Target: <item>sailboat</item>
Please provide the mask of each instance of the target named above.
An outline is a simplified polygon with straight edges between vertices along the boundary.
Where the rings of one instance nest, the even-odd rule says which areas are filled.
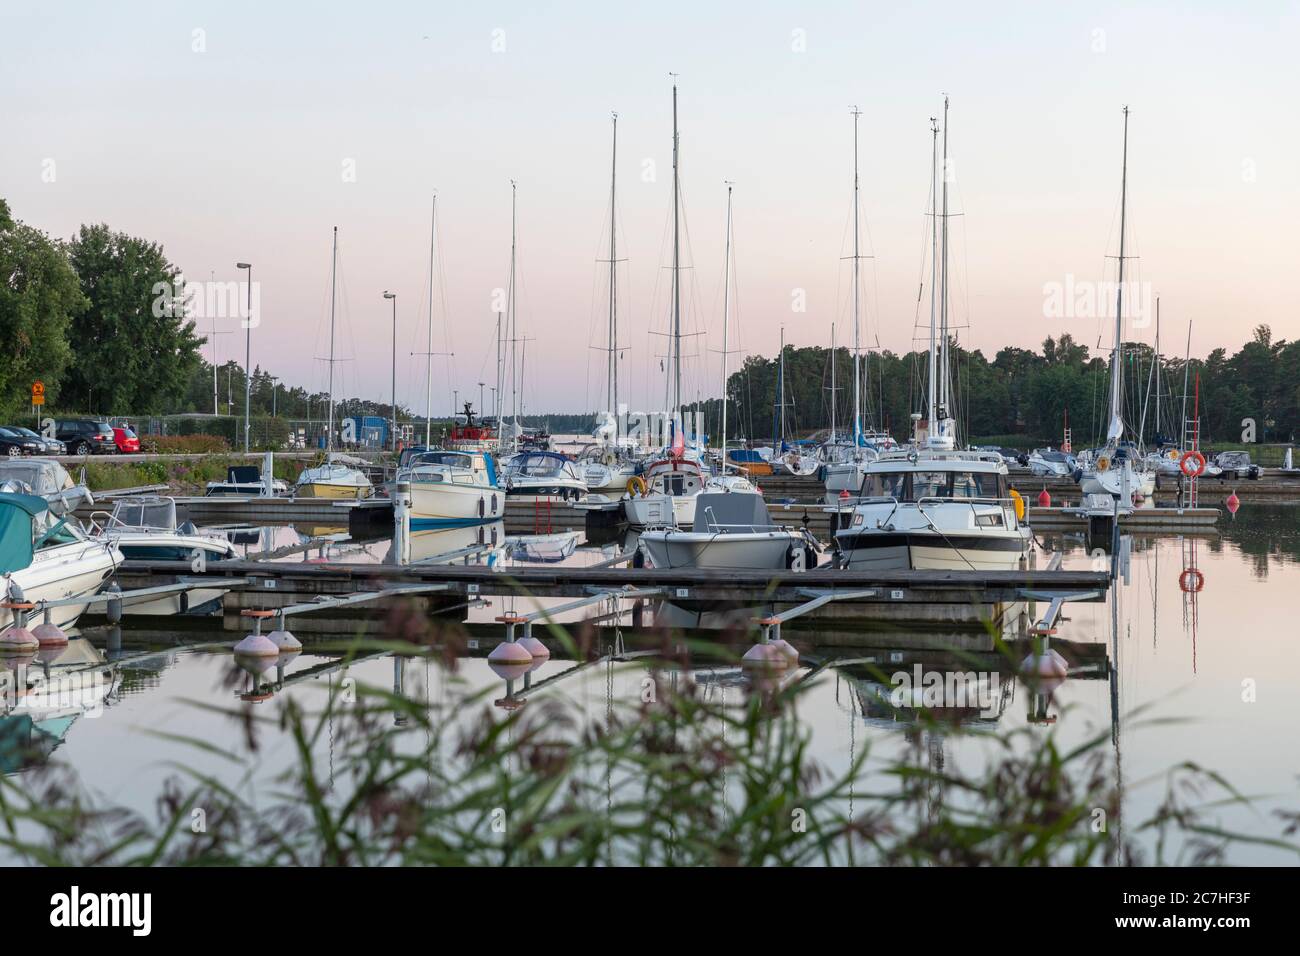
[[[853,147],[853,247],[852,260],[853,402],[851,444],[831,442],[821,450],[827,503],[835,504],[842,496],[852,495],[861,486],[864,467],[879,455],[878,447],[889,447],[894,444],[887,436],[864,432],[862,418],[861,348],[860,333],[860,262],[863,257],[860,253],[860,182],[858,156],[858,127],[861,111],[853,106],[851,113],[854,122]],[[832,349],[832,364],[836,358]]]
[[[694,512],[691,523],[675,522],[641,533],[638,545],[653,568],[706,568],[718,570],[803,568],[816,566],[819,550],[817,542],[806,530],[781,527],[771,520],[763,495],[744,476],[727,474],[726,444],[728,335],[732,224],[732,184],[728,183],[726,261],[724,269],[724,299],[722,367],[722,474],[706,481],[704,489],[688,499],[678,496],[673,502],[690,500]]]
[[[632,452],[634,446],[624,440],[619,427],[619,362],[620,358],[617,301],[617,266],[618,262],[616,234],[617,222],[616,213],[617,127],[618,113],[612,113],[612,141],[608,266],[609,266],[606,388],[606,411],[604,421],[596,432],[597,444],[585,450],[579,460],[583,479],[589,491],[597,494],[622,493],[641,469]]]
[[[789,473],[799,476],[808,476],[816,472],[820,466],[820,462],[812,455],[804,455],[797,447],[790,447],[786,439],[787,434],[785,411],[787,404],[785,393],[785,358],[784,327],[781,332],[778,362],[777,394],[774,421],[775,434],[773,442],[774,456]]]
[[[1114,337],[1110,366],[1110,412],[1105,444],[1084,467],[1079,478],[1080,490],[1087,495],[1107,495],[1118,501],[1120,509],[1131,509],[1135,494],[1149,495],[1154,489],[1155,473],[1139,455],[1136,444],[1124,439],[1126,427],[1123,416],[1123,302],[1126,258],[1125,249],[1127,182],[1127,139],[1129,110],[1127,105],[1124,109],[1118,273]]]
[[[682,418],[681,373],[681,294],[679,140],[677,116],[677,87],[674,82],[672,93],[673,109],[673,197],[672,331],[670,338],[669,371],[672,400],[672,443],[657,459],[647,463],[643,473],[630,481],[628,493],[624,500],[624,513],[631,526],[654,527],[668,525],[689,525],[694,523],[696,499],[706,486],[708,477],[697,456],[687,454]]]
[[[1008,471],[1000,453],[958,450],[947,345],[949,329],[947,302],[948,241],[947,176],[943,182],[941,211],[937,186],[939,124],[932,119],[932,250],[931,314],[929,343],[928,420],[920,448],[882,453],[877,460],[863,465],[863,480],[852,508],[841,513],[835,540],[842,566],[857,570],[1012,570],[1028,552],[1031,532],[1023,523],[1023,504],[1010,496]],[[944,101],[943,168],[947,169],[947,126],[948,100]]]
[[[372,484],[366,475],[355,466],[360,461],[349,456],[336,455],[333,448],[334,436],[334,409],[335,322],[337,275],[337,225],[333,230],[330,309],[329,406],[327,434],[326,461],[320,465],[303,469],[295,483],[294,493],[295,497],[341,499],[369,497],[373,492]]]

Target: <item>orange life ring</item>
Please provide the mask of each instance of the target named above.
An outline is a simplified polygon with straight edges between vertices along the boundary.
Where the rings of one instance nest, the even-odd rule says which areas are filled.
[[[632,496],[639,494],[644,497],[647,493],[647,484],[641,476],[634,475],[628,480],[626,488],[629,495]]]
[[[1190,479],[1198,477],[1204,472],[1206,465],[1206,459],[1199,451],[1191,450],[1183,455],[1179,463],[1179,468],[1183,475]]]
[[[1181,573],[1179,580],[1180,589],[1185,593],[1197,593],[1202,591],[1205,582],[1203,574],[1197,568],[1188,568]]]

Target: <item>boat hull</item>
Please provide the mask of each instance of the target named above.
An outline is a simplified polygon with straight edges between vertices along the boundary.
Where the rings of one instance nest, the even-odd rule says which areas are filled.
[[[350,499],[360,499],[366,497],[370,489],[363,486],[337,484],[326,482],[310,482],[295,486],[295,497],[306,498],[343,500]]]
[[[110,577],[114,569],[123,559],[121,552],[106,543],[82,541],[40,550],[27,568],[12,572],[10,577],[22,590],[24,599],[29,602],[60,600],[96,594]],[[51,608],[50,619],[53,624],[65,629],[74,625],[86,608],[85,603]],[[13,623],[12,615],[6,612],[0,622],[0,633],[8,629]],[[43,618],[28,621],[29,628],[43,622]]]
[[[424,530],[471,525],[499,520],[502,516],[504,500],[501,490],[493,487],[447,482],[427,482],[411,481],[410,486],[411,503],[410,520],[412,530]]]
[[[1015,570],[1028,549],[1029,537],[1027,530],[1001,534],[980,534],[976,535],[953,533],[942,535],[927,531],[894,532],[886,531],[865,531],[837,534],[836,539],[844,566],[851,570]]]
[[[799,536],[780,531],[733,534],[714,534],[674,531],[648,531],[641,535],[639,541],[651,566],[659,569],[688,568],[723,570],[780,570],[789,567],[791,550],[796,546],[803,547]]]
[[[667,526],[688,527],[694,525],[697,495],[674,495],[653,494],[645,496],[624,498],[624,511],[628,523],[635,527],[663,527]]]

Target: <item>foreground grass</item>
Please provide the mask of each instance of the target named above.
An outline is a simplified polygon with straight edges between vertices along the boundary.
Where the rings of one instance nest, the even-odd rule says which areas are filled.
[[[866,747],[836,773],[810,758],[810,731],[795,712],[821,672],[756,677],[738,702],[725,703],[691,681],[685,658],[647,670],[634,700],[612,701],[601,719],[588,720],[560,695],[543,695],[516,709],[487,691],[474,692],[455,673],[455,648],[442,637],[409,635],[399,643],[355,642],[351,655],[389,650],[445,669],[446,696],[428,703],[360,684],[346,695],[337,685],[314,711],[286,693],[272,705],[221,707],[244,732],[241,752],[228,753],[206,740],[159,734],[231,763],[238,784],[178,764],[152,819],[98,800],[83,790],[70,770],[57,764],[0,780],[0,844],[14,861],[42,864],[219,865],[1001,865],[1219,862],[1230,847],[1244,840],[1297,852],[1289,831],[1264,840],[1219,829],[1211,815],[1222,804],[1246,802],[1228,782],[1189,763],[1169,770],[1159,810],[1148,819],[1123,822],[1107,734],[1065,750],[1052,730],[1025,728],[979,737],[992,749],[983,769],[971,775],[932,760],[933,735],[957,739],[967,731],[924,713],[904,731],[902,754],[870,762]],[[288,734],[294,754],[269,791],[250,796],[261,741],[266,733]],[[1154,846],[1149,859],[1137,846]]]

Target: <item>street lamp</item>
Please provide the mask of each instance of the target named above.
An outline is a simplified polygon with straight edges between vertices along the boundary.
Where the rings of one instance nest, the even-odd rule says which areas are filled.
[[[251,329],[252,325],[251,304],[251,263],[238,262],[236,265],[238,269],[247,271],[247,303],[245,320],[246,338],[245,389],[244,450],[246,454],[250,451],[251,409],[250,405],[251,397]]]
[[[480,418],[484,417],[485,411],[483,402],[485,382],[480,381],[478,384],[480,388],[480,395],[479,414]]]
[[[393,450],[396,450],[397,415],[396,404],[396,339],[397,335],[396,314],[396,294],[385,291],[382,297],[392,300],[392,321],[393,325],[392,348],[392,394],[390,443]]]

